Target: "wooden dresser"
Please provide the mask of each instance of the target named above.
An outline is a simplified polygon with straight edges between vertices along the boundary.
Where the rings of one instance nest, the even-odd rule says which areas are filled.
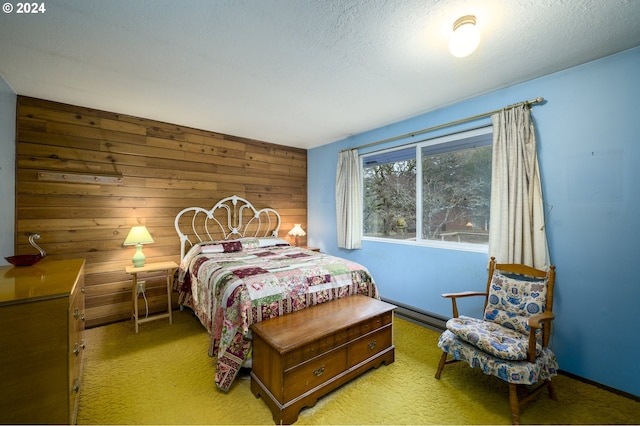
[[[276,424],[290,424],[295,422],[301,409],[315,404],[317,399],[364,372],[383,363],[387,365],[394,362],[393,327],[393,315],[394,305],[361,295],[355,295],[318,305],[292,313],[257,323],[252,326],[253,336],[253,354],[251,378],[251,391],[257,397],[262,397],[271,410]]]
[[[2,390],[0,400],[0,423],[59,424],[75,423],[77,406],[76,399],[80,386],[84,345],[83,335],[84,327],[84,259],[54,260],[46,258],[35,265],[27,267],[0,266],[0,386]]]

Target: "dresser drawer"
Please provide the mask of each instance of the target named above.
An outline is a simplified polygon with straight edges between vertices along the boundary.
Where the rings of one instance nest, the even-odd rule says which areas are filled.
[[[81,386],[81,378],[84,350],[85,350],[84,331],[85,316],[84,307],[84,281],[83,276],[80,276],[73,291],[70,296],[69,319],[68,318],[69,330],[69,388],[69,409],[72,416],[71,423],[75,423],[75,417],[77,413],[77,396]]]
[[[347,366],[347,353],[346,348],[337,349],[324,355],[303,364],[284,373],[284,399],[283,403],[293,399],[318,386],[346,370]]]
[[[0,424],[68,424],[76,422],[77,391],[81,378],[84,320],[84,295],[81,290],[84,285],[84,259],[57,260],[50,258],[45,258],[35,266],[15,268],[11,267],[0,267],[0,288],[8,282],[12,290],[11,295],[0,295],[0,363],[3,392],[0,402]]]
[[[392,345],[392,327],[389,325],[381,328],[374,332],[364,336],[349,344],[348,349],[348,358],[349,368],[368,359],[382,351],[388,348]]]

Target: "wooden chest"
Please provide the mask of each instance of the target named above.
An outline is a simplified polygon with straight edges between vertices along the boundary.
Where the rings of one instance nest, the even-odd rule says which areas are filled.
[[[76,422],[77,396],[80,388],[84,347],[84,259],[53,260],[46,258],[34,266],[24,267],[0,266],[0,376],[2,384],[2,397],[0,401],[0,423],[19,424],[72,424]]]
[[[271,410],[276,424],[290,424],[295,422],[301,409],[315,404],[317,399],[364,372],[383,363],[387,365],[394,362],[393,327],[393,311],[395,306],[366,296],[356,295],[318,305],[286,315],[270,319],[253,325],[253,356],[251,378],[251,391],[257,397],[262,397]]]

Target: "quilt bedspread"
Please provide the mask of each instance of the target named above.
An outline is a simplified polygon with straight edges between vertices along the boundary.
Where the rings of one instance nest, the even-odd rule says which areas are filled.
[[[190,306],[212,337],[208,355],[216,357],[215,383],[222,391],[228,391],[244,362],[250,358],[251,350],[250,326],[254,323],[328,301],[356,294],[379,298],[377,287],[367,269],[356,263],[343,259],[289,245],[286,241],[275,238],[245,238],[237,240],[196,244],[185,256],[181,263],[176,282],[180,295],[179,304]]]

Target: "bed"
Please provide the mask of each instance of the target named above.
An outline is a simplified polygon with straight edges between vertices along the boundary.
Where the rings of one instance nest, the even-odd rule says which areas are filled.
[[[191,308],[210,335],[209,355],[216,358],[215,382],[217,387],[225,392],[229,390],[241,368],[251,366],[251,325],[263,320],[355,294],[360,294],[379,299],[377,286],[366,268],[354,262],[292,245],[278,236],[281,223],[279,212],[270,208],[256,209],[248,200],[234,195],[220,200],[210,209],[195,207],[185,208],[176,215],[175,228],[180,238],[181,260],[174,287],[179,293],[179,304]]]

